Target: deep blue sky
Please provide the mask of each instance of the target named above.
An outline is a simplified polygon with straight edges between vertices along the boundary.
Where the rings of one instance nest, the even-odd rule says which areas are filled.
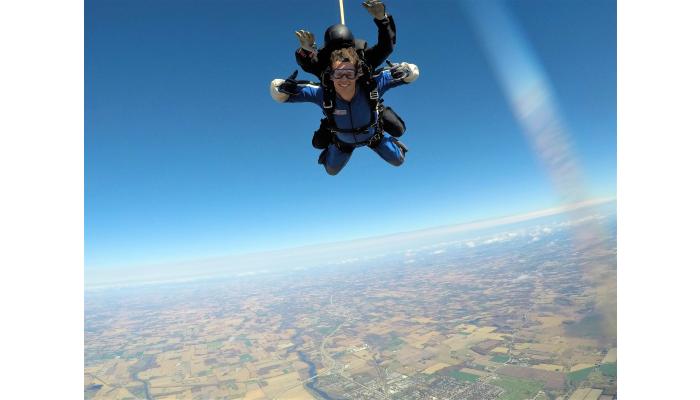
[[[368,149],[359,149],[339,176],[331,177],[316,162],[318,153],[309,142],[321,116],[319,108],[310,104],[277,104],[268,96],[269,80],[286,76],[297,67],[292,54],[297,45],[294,30],[305,27],[321,38],[326,27],[339,21],[337,1],[196,1],[86,0],[85,9],[85,270],[214,256],[370,236],[530,211],[557,205],[558,198],[547,175],[520,130],[460,4],[455,1],[386,1],[398,27],[398,45],[390,60],[414,62],[422,71],[417,82],[388,92],[384,100],[403,117],[409,129],[402,140],[410,147],[404,166],[393,168]],[[506,3],[533,47],[551,81],[572,138],[592,198],[616,195],[616,3],[612,1],[520,1]],[[357,36],[376,42],[376,27],[358,1],[345,1],[346,22]]]

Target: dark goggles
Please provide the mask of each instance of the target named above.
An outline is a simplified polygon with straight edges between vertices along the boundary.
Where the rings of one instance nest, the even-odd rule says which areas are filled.
[[[336,69],[331,71],[331,79],[336,80],[343,79],[343,78],[351,80],[357,78],[359,75],[356,69]]]

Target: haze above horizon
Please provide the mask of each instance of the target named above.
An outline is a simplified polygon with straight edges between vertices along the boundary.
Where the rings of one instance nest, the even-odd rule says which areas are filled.
[[[408,232],[398,232],[388,235],[359,238],[345,241],[317,243],[300,247],[271,249],[266,251],[187,260],[161,264],[124,266],[117,268],[86,271],[86,289],[90,290],[115,287],[150,284],[160,284],[217,278],[221,277],[254,275],[259,273],[284,272],[321,266],[336,266],[359,261],[365,261],[395,253],[404,253],[441,245],[443,240],[452,241],[457,237],[466,243],[487,234],[492,234],[491,229],[504,228],[556,216],[569,216],[568,221],[575,217],[596,215],[591,211],[614,205],[616,198],[604,198],[516,215],[443,226],[430,227]],[[463,235],[473,235],[466,239]]]

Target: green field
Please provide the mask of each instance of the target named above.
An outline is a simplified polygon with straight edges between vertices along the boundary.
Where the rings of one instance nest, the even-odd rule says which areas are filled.
[[[253,357],[249,354],[244,354],[240,356],[240,361],[243,362],[248,362],[253,360]]]
[[[462,371],[450,371],[448,375],[459,380],[472,382],[476,382],[479,378],[479,376],[473,374],[461,372]]]
[[[499,363],[504,363],[506,362],[511,358],[507,355],[495,355],[489,360],[491,361]]]
[[[616,377],[617,368],[617,364],[615,363],[605,363],[600,366],[600,370],[603,375],[611,377]]]
[[[209,351],[215,351],[219,349],[223,346],[223,342],[221,341],[214,341],[216,342],[211,342],[207,343],[207,347]]]
[[[591,368],[587,368],[574,372],[568,373],[567,376],[568,380],[575,383],[585,380],[588,376],[595,368],[596,367],[589,367]]]
[[[488,382],[505,390],[505,391],[499,398],[499,400],[520,400],[533,398],[544,386],[543,382],[515,378],[502,376],[500,376],[495,381]]]
[[[602,314],[594,314],[585,317],[581,320],[572,324],[566,326],[565,328],[567,335],[576,337],[593,338],[600,337],[602,334],[602,328],[603,318]]]
[[[325,336],[328,335],[333,332],[336,328],[335,326],[324,326],[322,327],[318,327],[318,332],[323,335]]]
[[[396,336],[392,335],[391,340],[387,343],[386,350],[387,350],[391,351],[400,349],[405,343],[403,340]]]
[[[239,335],[235,337],[237,338],[235,339],[242,340],[243,340],[245,345],[248,347],[252,347],[252,342],[248,339],[246,335]]]

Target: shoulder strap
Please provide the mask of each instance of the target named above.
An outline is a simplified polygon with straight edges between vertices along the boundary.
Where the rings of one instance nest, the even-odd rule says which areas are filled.
[[[330,66],[324,70],[324,71],[321,77],[321,85],[323,92],[323,101],[322,106],[324,115],[325,115],[329,122],[331,127],[336,127],[334,117],[335,105],[335,90],[330,78]]]
[[[381,120],[380,115],[382,106],[380,97],[378,91],[378,86],[376,80],[374,79],[375,73],[372,67],[363,61],[362,61],[360,66],[363,74],[363,81],[368,91],[370,111],[372,109],[371,126],[376,124],[378,129],[381,129]]]

